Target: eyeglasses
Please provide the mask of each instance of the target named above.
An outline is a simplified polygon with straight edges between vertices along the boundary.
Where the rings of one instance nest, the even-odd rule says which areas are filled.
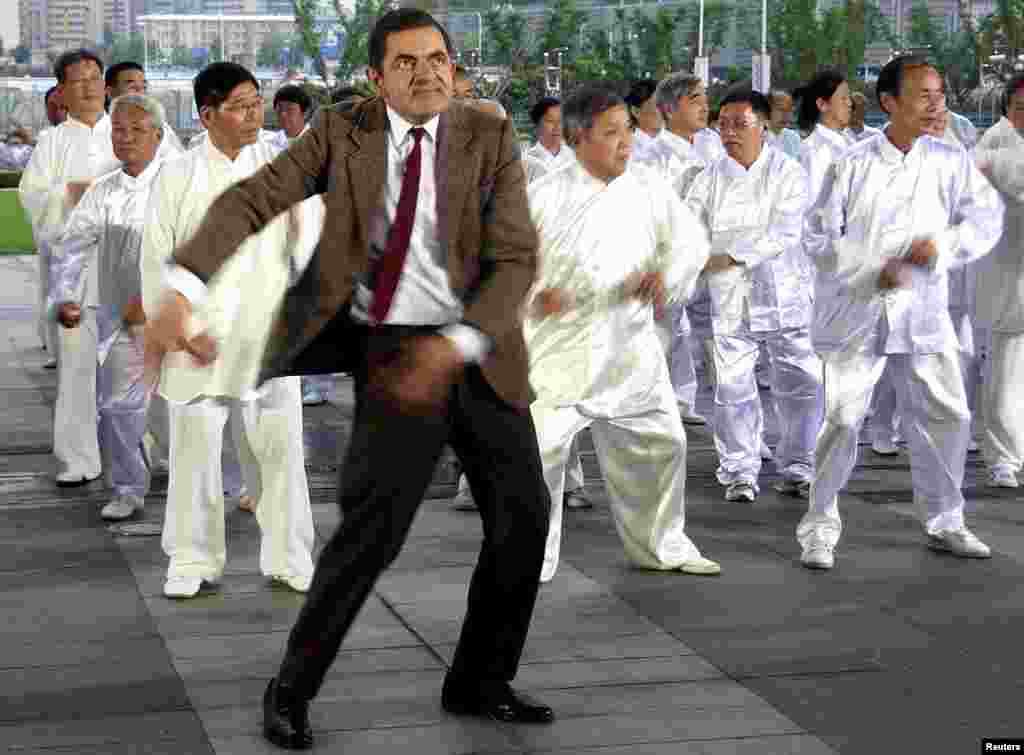
[[[756,118],[744,118],[742,119],[719,119],[719,131],[722,133],[727,132],[739,132],[759,124]]]
[[[427,58],[418,58],[406,55],[398,56],[392,63],[392,70],[396,72],[408,75],[412,74],[418,69],[420,61],[425,61],[429,70],[435,73],[439,72],[450,65],[450,60],[446,54],[438,53]]]
[[[262,96],[258,96],[252,100],[247,102],[240,102],[224,103],[221,107],[222,110],[233,115],[246,115],[250,113],[258,113],[264,110],[265,100]]]

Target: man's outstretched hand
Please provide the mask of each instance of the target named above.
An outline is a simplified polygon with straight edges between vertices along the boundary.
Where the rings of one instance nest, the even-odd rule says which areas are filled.
[[[190,302],[179,292],[174,291],[165,297],[155,318],[147,320],[144,333],[144,354],[145,376],[148,385],[154,385],[158,378],[164,357],[168,352],[187,351],[198,365],[204,366],[213,362],[217,354],[216,344],[212,338],[204,333],[189,339],[187,335],[187,328],[192,311]]]

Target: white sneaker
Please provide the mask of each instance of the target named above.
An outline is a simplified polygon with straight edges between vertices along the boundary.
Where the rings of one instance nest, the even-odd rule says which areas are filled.
[[[962,558],[991,558],[991,549],[965,527],[958,530],[944,531],[937,534],[929,534],[928,539],[928,546],[935,551],[948,552]]]
[[[760,446],[759,451],[761,459],[765,461],[769,461],[773,459],[774,455],[772,450],[763,439],[760,442]]]
[[[990,471],[988,483],[988,487],[1003,488],[1019,488],[1019,483],[1017,477],[1013,472],[1005,468],[997,468]]]
[[[801,557],[801,562],[805,567],[813,569],[828,570],[833,568],[834,564],[834,546],[828,544],[820,541],[814,541],[807,546],[803,551]]]
[[[86,485],[98,479],[99,475],[92,477],[88,477],[79,473],[73,472],[62,472],[56,475],[56,485],[59,487],[78,487]]]
[[[707,418],[696,412],[697,411],[684,403],[680,402],[678,405],[683,424],[688,425],[707,425]]]
[[[871,446],[873,453],[883,456],[894,456],[899,454],[900,450],[898,446],[891,437],[882,437],[873,439]]]
[[[137,514],[142,512],[144,506],[144,502],[142,498],[135,496],[127,495],[116,498],[105,505],[101,511],[101,516],[104,520],[111,521],[121,521],[131,518]]]
[[[715,576],[721,574],[721,568],[719,563],[701,556],[694,559],[688,560],[677,567],[677,570],[687,574],[703,576]]]
[[[477,507],[471,493],[470,488],[466,488],[459,491],[454,498],[452,508],[457,511],[476,511]]]
[[[185,599],[195,597],[200,591],[203,581],[201,577],[174,576],[166,579],[163,591],[165,597],[176,599]]]
[[[728,485],[725,494],[725,501],[739,501],[754,502],[756,498],[756,491],[753,485],[747,482],[739,481]]]
[[[274,575],[270,578],[274,583],[283,585],[298,593],[304,594],[308,592],[312,581],[312,574],[305,576],[286,576]]]
[[[775,484],[774,489],[781,494],[793,496],[806,500],[809,499],[810,481],[787,478],[784,478]]]

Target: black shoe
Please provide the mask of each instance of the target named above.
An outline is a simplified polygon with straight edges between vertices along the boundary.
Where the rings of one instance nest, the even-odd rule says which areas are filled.
[[[310,749],[313,745],[313,737],[308,715],[309,701],[299,698],[289,689],[279,685],[276,678],[272,678],[267,687],[263,700],[264,723],[263,732],[266,739],[281,748],[297,750]]]
[[[442,693],[442,707],[445,711],[455,714],[488,717],[499,722],[544,724],[552,722],[554,718],[553,710],[516,692],[505,682],[478,687],[451,683],[446,679]]]

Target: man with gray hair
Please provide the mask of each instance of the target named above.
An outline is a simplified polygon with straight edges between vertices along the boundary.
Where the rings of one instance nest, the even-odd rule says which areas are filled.
[[[589,426],[608,486],[613,518],[628,559],[641,568],[710,575],[720,573],[720,565],[704,557],[685,532],[686,438],[654,324],[655,313],[669,301],[686,300],[708,258],[707,232],[660,175],[630,162],[633,134],[626,105],[618,95],[605,87],[586,87],[563,103],[563,134],[578,160],[527,187],[531,216],[540,237],[540,271],[525,304],[524,333],[530,357],[529,380],[538,396],[530,408],[552,505],[541,582],[553,579],[559,559],[565,474],[573,438]]]
[[[141,302],[140,254],[145,210],[159,163],[157,156],[163,138],[164,110],[158,101],[146,95],[128,94],[114,100],[110,110],[112,148],[122,167],[98,179],[85,193],[55,244],[49,306],[62,327],[73,330],[82,324],[82,307],[77,294],[90,268],[95,268],[98,288],[94,317],[97,327],[99,429],[104,468],[114,493],[100,514],[107,520],[124,520],[141,511],[149,485],[149,474],[141,452],[141,441],[146,428],[149,393],[143,381],[143,352],[141,339],[145,318]]]

